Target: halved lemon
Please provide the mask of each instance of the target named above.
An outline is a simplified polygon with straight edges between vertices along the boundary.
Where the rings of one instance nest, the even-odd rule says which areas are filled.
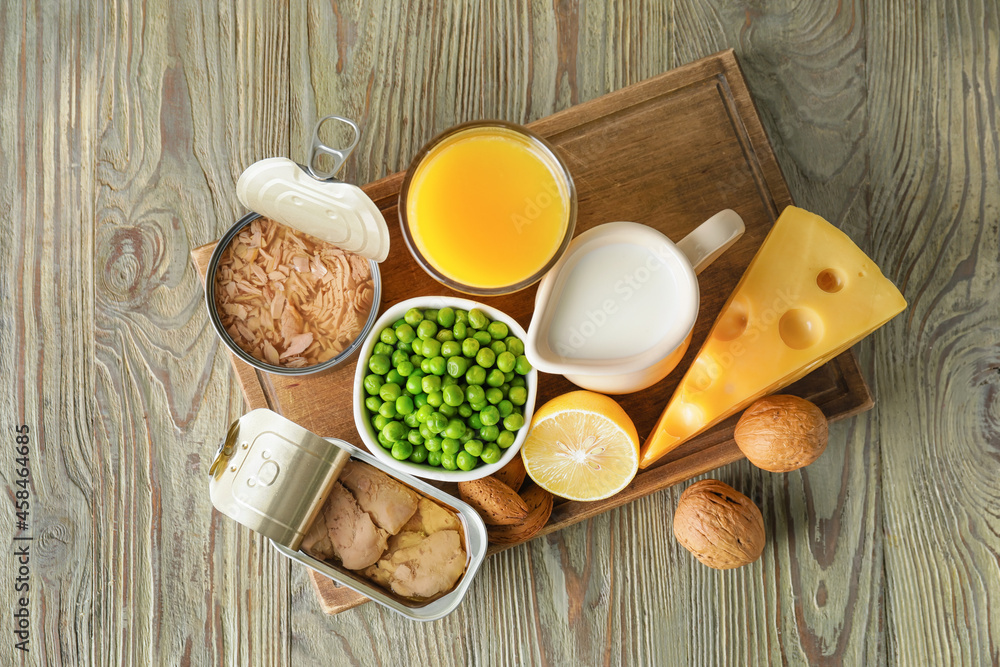
[[[527,473],[538,485],[555,495],[571,500],[592,501],[609,497],[625,488],[634,477],[638,469],[639,446],[637,430],[627,414],[612,398],[589,391],[575,391],[560,396],[548,402],[535,412],[521,453]]]

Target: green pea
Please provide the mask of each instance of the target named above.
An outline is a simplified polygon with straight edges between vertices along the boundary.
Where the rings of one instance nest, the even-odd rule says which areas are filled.
[[[524,420],[523,415],[515,412],[503,419],[503,424],[505,429],[514,432],[520,429],[524,424]]]
[[[450,377],[457,378],[463,377],[468,369],[469,365],[469,361],[464,357],[458,356],[454,356],[447,359],[446,366],[446,371]]]
[[[501,418],[505,418],[513,412],[513,405],[511,401],[507,399],[502,399],[497,405]]]
[[[404,318],[406,323],[412,327],[416,327],[423,321],[424,317],[423,313],[419,309],[411,308],[405,314]]]
[[[462,403],[458,409],[459,415],[463,418],[469,418],[472,414],[473,411],[471,407],[468,403]]]
[[[402,375],[394,368],[387,373],[386,378],[386,383],[393,383],[398,385],[406,383]]]
[[[486,380],[486,384],[489,386],[499,388],[504,382],[504,374],[497,369],[492,369],[489,373]]]
[[[435,411],[433,406],[426,404],[417,409],[415,413],[419,422],[422,423],[426,422],[427,420]]]
[[[395,345],[397,342],[397,336],[394,330],[390,328],[384,328],[380,333],[380,340],[384,343],[388,345]]]
[[[363,382],[365,392],[371,395],[377,395],[384,382],[383,378],[375,374],[371,374],[366,376]]]
[[[525,387],[517,386],[512,386],[509,392],[509,398],[512,403],[517,406],[521,406],[525,404],[527,399],[527,390]]]
[[[468,311],[461,309],[455,309],[455,318],[456,324],[460,323],[467,324],[468,322]]]
[[[456,315],[454,309],[450,307],[445,307],[438,310],[437,317],[437,321],[440,326],[449,328],[453,326],[456,320]]]
[[[394,383],[385,383],[379,390],[379,396],[385,401],[395,401],[401,394],[401,390],[398,384]]]
[[[473,338],[479,342],[480,346],[487,346],[491,344],[492,340],[488,332],[483,331],[479,331],[474,334]]]
[[[510,383],[516,376],[515,372],[511,371],[509,372],[505,372],[504,375],[505,382]],[[508,385],[508,390],[509,388],[509,384]]]
[[[447,418],[438,412],[434,412],[426,421],[426,425],[433,434],[438,434],[445,430],[449,423]]]
[[[522,341],[514,336],[510,336],[504,341],[508,351],[512,353],[515,357],[524,353],[524,345]]]
[[[440,463],[443,468],[447,470],[452,470],[452,471],[457,469],[456,456],[455,454],[450,454],[442,452],[441,457]]]
[[[467,419],[467,423],[470,428],[477,430],[481,429],[483,426],[479,413],[475,412]]]
[[[429,366],[433,375],[437,376],[441,376],[445,374],[447,366],[447,360],[442,356],[436,356],[431,358]]]
[[[381,342],[377,342],[373,347],[373,353],[377,355],[391,355],[393,351],[394,351],[392,347]]]
[[[404,323],[395,328],[396,335],[399,341],[407,344],[412,343],[416,336],[416,334],[412,326],[408,323]]]
[[[454,336],[453,332],[449,329],[440,329],[436,335],[435,334],[435,339],[443,344],[443,343],[448,342],[454,342]]]
[[[482,461],[487,464],[494,464],[500,461],[502,454],[500,447],[495,443],[489,443],[484,448],[480,456]]]
[[[479,412],[486,408],[489,404],[485,399],[481,402],[471,403],[470,404],[474,412]]]
[[[485,392],[485,397],[487,401],[491,404],[496,405],[500,403],[504,398],[503,393],[499,388],[492,387]]]
[[[412,452],[409,458],[410,461],[420,464],[426,461],[428,457],[428,452],[426,448],[421,445],[413,446]]]
[[[450,406],[456,407],[461,406],[465,399],[464,393],[460,387],[456,385],[451,385],[443,389],[443,398],[445,403]]]
[[[501,340],[507,337],[509,333],[509,328],[505,323],[498,321],[494,321],[488,325],[487,329],[494,340]]]
[[[394,330],[397,329],[404,324],[405,324],[405,319],[403,318],[399,318],[391,325]]]
[[[411,414],[414,410],[414,405],[412,399],[406,395],[400,395],[395,401],[395,408],[397,413],[405,416]]]
[[[467,338],[462,341],[462,354],[467,357],[471,358],[476,356],[480,348],[479,342],[473,338]]]
[[[401,422],[392,420],[386,423],[382,430],[383,435],[392,442],[396,442],[406,437],[406,427]]]
[[[422,390],[430,395],[432,393],[441,389],[441,378],[436,375],[428,375],[421,378],[421,384]]]
[[[463,341],[467,336],[467,324],[464,322],[456,322],[452,330],[453,330],[454,339],[457,341]]]
[[[412,428],[407,435],[407,440],[414,446],[418,445],[422,445],[424,443],[424,439],[416,428]],[[408,415],[408,417],[413,417],[413,415]]]
[[[459,469],[466,471],[474,469],[477,463],[477,458],[464,451],[460,451],[456,457],[456,464]]]
[[[443,439],[439,437],[435,436],[424,440],[424,446],[431,452],[435,452],[440,451],[442,447]]]
[[[418,429],[419,434],[425,439],[425,441],[433,437],[435,434],[431,432],[426,423],[421,423]]]
[[[427,403],[433,407],[437,408],[443,405],[443,395],[440,390],[429,393],[427,399]]]
[[[420,362],[420,370],[426,375],[431,374],[430,367],[430,358],[423,358]]]
[[[428,404],[427,401],[428,395],[422,391],[414,396],[414,404],[416,408],[420,408]]]
[[[391,456],[397,460],[406,460],[413,453],[413,446],[406,440],[395,442],[391,450]]]
[[[423,311],[424,319],[436,322],[438,311],[437,309],[426,309]]]
[[[489,323],[488,317],[478,308],[474,308],[469,311],[468,320],[471,327],[478,330],[485,329]]]
[[[499,411],[495,406],[488,406],[478,413],[484,426],[489,426],[497,424],[500,420]]]
[[[496,443],[500,448],[505,449],[509,448],[514,442],[516,438],[515,434],[507,430],[502,430],[498,436]]]
[[[516,360],[515,355],[508,351],[504,351],[498,355],[496,360],[497,368],[505,374],[514,370]]]
[[[391,365],[397,367],[401,364],[409,361],[409,355],[405,352],[401,350],[395,350],[392,354],[390,359],[391,361]]]
[[[486,370],[479,366],[471,366],[468,370],[465,375],[466,382],[470,385],[482,385],[486,380]]]
[[[437,408],[439,412],[449,418],[451,418],[457,415],[457,408],[446,403],[442,403],[442,405]]]
[[[441,467],[441,459],[442,455],[440,451],[429,451],[427,460],[427,464],[434,467]]]
[[[412,433],[419,435],[419,431],[412,430],[413,429],[417,429],[419,426],[419,422],[416,418],[415,412],[412,412],[403,416],[403,422],[406,426],[410,428]]]
[[[453,341],[448,341],[442,344],[440,352],[442,357],[449,358],[461,354],[462,348],[460,343]]]
[[[459,384],[457,379],[449,375],[443,375],[442,378],[442,388]]]
[[[457,439],[449,438],[446,437],[441,440],[441,451],[447,453],[456,454],[461,450],[462,446]]]
[[[457,419],[450,419],[446,427],[443,431],[445,437],[458,439],[466,432],[467,427],[464,421]]]
[[[442,346],[441,342],[434,339],[427,339],[422,341],[421,353],[423,356],[429,358],[439,356]]]
[[[387,418],[380,414],[376,414],[373,419],[372,423],[376,430],[381,431],[390,420],[391,419]]]
[[[458,439],[460,443],[464,446],[464,444],[470,440],[475,439],[476,431],[470,428],[467,428],[464,434]]]
[[[482,454],[484,446],[483,442],[473,439],[464,444],[464,450],[474,457],[478,457]]]
[[[475,385],[471,385],[466,388],[465,393],[466,400],[471,404],[479,403],[485,400],[485,391],[481,386]]]
[[[365,400],[365,405],[366,409],[370,412],[377,412],[381,406],[383,402],[380,397],[376,396],[368,396]]]
[[[492,442],[496,440],[499,435],[500,431],[499,427],[495,425],[488,426],[485,426],[479,430],[479,435],[481,439],[487,442]]]
[[[526,356],[522,355],[518,355],[516,359],[515,368],[515,372],[520,375],[527,375],[532,369],[532,367]]]
[[[520,376],[516,376],[510,381],[511,387],[526,387],[526,381],[524,377]]]
[[[388,356],[380,354],[375,354],[369,360],[368,367],[371,372],[377,375],[385,375],[388,371],[390,367],[390,359]]]
[[[415,369],[414,365],[407,359],[402,361],[396,366],[396,370],[401,377],[406,378],[411,376]]]
[[[422,378],[415,375],[410,375],[406,380],[405,387],[407,392],[414,395],[421,393],[422,389]]]
[[[396,417],[397,415],[394,401],[386,401],[381,404],[378,410],[378,414],[390,420]]]
[[[411,352],[412,348],[411,344],[400,341],[396,345],[396,352],[402,352],[407,353]]]
[[[489,345],[489,349],[494,352],[494,354],[498,356],[506,351],[506,345],[501,341],[495,341]]]
[[[386,438],[381,432],[377,432],[377,439],[379,443],[383,448],[387,449],[391,449],[393,443]]]
[[[425,340],[432,339],[437,332],[438,328],[435,322],[425,319],[419,323],[416,330],[418,338],[425,339]]]

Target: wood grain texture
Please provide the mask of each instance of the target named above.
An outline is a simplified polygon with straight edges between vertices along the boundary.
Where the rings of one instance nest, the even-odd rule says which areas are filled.
[[[870,154],[871,212],[869,231],[877,258],[898,281],[911,303],[905,317],[876,337],[875,369],[881,394],[878,427],[882,443],[882,500],[884,508],[886,629],[890,661],[902,664],[1000,664],[1000,449],[1000,146],[997,110],[1000,105],[1000,6],[988,0],[937,8],[899,2],[876,3],[867,7],[870,138],[875,149]]]
[[[997,2],[767,0],[377,2],[310,0],[286,4],[71,2],[0,2],[0,344],[1,427],[26,422],[34,429],[32,529],[37,538],[31,593],[32,654],[15,654],[5,620],[1,664],[768,664],[1000,664],[1000,497],[1000,334],[1000,179],[997,117],[1000,46]],[[912,305],[857,350],[879,404],[870,414],[833,427],[827,454],[805,472],[771,476],[737,463],[713,475],[753,497],[763,508],[770,542],[760,563],[734,572],[710,573],[677,547],[668,524],[681,489],[667,490],[488,559],[461,611],[435,624],[410,624],[370,604],[331,619],[320,612],[307,578],[246,531],[210,512],[203,473],[220,434],[244,406],[225,357],[207,325],[188,251],[219,236],[241,210],[233,195],[235,178],[253,159],[278,153],[303,160],[303,144],[318,113],[337,111],[363,120],[366,138],[345,176],[363,183],[402,169],[423,140],[459,120],[491,116],[529,122],[729,46],[735,48],[794,199],[843,226],[900,286]],[[0,558],[0,609],[13,609],[12,558]],[[0,510],[0,535],[13,534],[12,512]],[[12,466],[5,458],[0,474],[10,498]]]

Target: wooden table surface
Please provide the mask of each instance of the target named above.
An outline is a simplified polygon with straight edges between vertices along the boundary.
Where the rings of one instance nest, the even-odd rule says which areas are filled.
[[[0,3],[0,254],[2,413],[6,499],[0,522],[11,555],[0,559],[0,663],[5,664],[693,664],[998,664],[1000,660],[1000,321],[1000,15],[997,0],[892,0],[516,2],[35,2]],[[431,624],[415,624],[370,604],[332,618],[322,614],[305,574],[255,535],[212,511],[205,484],[217,443],[244,406],[227,357],[209,324],[189,250],[218,237],[242,211],[233,184],[245,166],[262,156],[285,155],[301,161],[315,118],[332,112],[359,119],[365,133],[345,178],[364,183],[401,169],[424,140],[457,122],[491,116],[525,123],[730,46],[735,49],[795,200],[846,230],[910,300],[908,310],[855,349],[878,402],[872,412],[833,425],[827,453],[805,471],[778,476],[735,463],[714,475],[749,494],[763,509],[769,543],[759,563],[721,573],[698,565],[672,538],[671,519],[681,488],[671,489],[489,559],[459,612]],[[14,426],[30,426],[30,514],[28,531],[17,531]],[[16,592],[15,534],[31,535],[30,592]],[[16,651],[11,620],[21,595],[28,595],[30,654]]]

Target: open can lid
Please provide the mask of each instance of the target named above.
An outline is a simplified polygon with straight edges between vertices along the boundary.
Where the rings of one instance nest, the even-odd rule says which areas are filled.
[[[257,409],[246,414],[232,424],[210,469],[210,495],[213,505],[222,513],[277,543],[296,551],[349,457],[349,452],[269,410]]]
[[[389,249],[389,232],[385,219],[378,207],[360,187],[333,178],[358,142],[360,131],[351,120],[329,115],[317,123],[314,133],[309,165],[305,168],[286,158],[277,157],[261,160],[249,166],[237,181],[237,197],[246,207],[264,216],[352,253],[380,262],[386,259]],[[330,119],[347,124],[354,132],[354,139],[347,149],[333,149],[319,141],[320,129]],[[333,158],[333,168],[320,171],[316,163],[322,158]]]

